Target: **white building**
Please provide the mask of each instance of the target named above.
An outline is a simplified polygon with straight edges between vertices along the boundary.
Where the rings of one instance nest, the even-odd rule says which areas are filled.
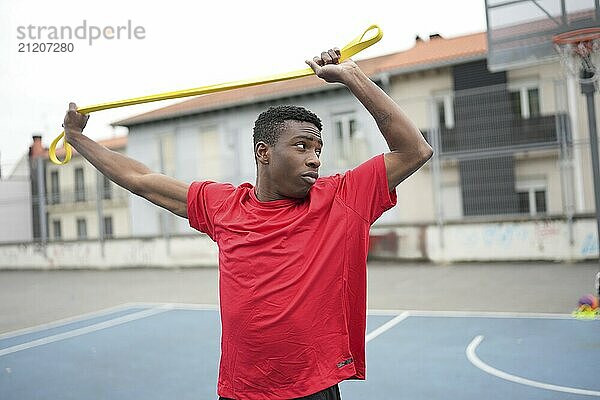
[[[99,173],[90,163],[73,150],[73,156],[69,163],[62,165],[56,165],[50,162],[45,152],[45,178],[48,237],[50,241],[97,239],[101,237],[102,231],[105,239],[131,236],[128,192],[118,186]],[[114,151],[125,153],[127,146],[127,137],[123,136],[99,141],[98,143]],[[60,159],[64,155],[61,148],[56,152]]]
[[[30,174],[29,159],[28,155],[23,155],[8,176],[0,176],[0,243],[21,242],[29,242],[33,240],[32,207],[31,185]]]

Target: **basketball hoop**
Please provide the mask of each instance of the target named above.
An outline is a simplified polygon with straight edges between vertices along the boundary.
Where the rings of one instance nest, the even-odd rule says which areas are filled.
[[[555,47],[561,58],[563,64],[569,73],[573,75],[583,84],[596,82],[600,77],[600,28],[586,28],[563,33],[554,36],[553,40]]]

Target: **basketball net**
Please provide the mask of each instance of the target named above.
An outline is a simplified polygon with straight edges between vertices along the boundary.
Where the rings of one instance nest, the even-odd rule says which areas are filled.
[[[568,32],[557,35],[553,39],[556,50],[560,56],[563,65],[567,72],[575,77],[581,83],[596,83],[600,77],[600,28],[588,28]]]

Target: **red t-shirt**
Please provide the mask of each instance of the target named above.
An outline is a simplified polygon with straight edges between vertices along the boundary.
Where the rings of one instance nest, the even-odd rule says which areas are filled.
[[[209,235],[219,246],[219,282],[222,331],[218,394],[223,397],[238,399],[287,399],[305,396],[317,392],[349,378],[365,379],[366,271],[366,261],[370,226],[382,213],[396,204],[396,193],[388,188],[383,155],[379,155],[342,175],[319,178],[303,200],[289,199],[264,202],[258,200],[251,184],[245,183],[237,187],[208,181],[192,183],[188,193],[188,219],[192,227]]]

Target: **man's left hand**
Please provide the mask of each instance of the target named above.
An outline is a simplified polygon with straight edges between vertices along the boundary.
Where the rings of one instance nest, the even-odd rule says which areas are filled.
[[[313,70],[318,77],[330,83],[338,82],[339,83],[345,83],[347,79],[358,67],[352,60],[348,59],[341,63],[339,61],[341,56],[341,52],[339,48],[334,48],[321,53],[321,56],[316,56],[311,60],[306,60],[306,62]]]

